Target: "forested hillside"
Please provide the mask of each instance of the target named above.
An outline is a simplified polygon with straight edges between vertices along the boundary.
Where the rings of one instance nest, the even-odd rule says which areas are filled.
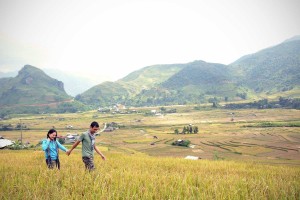
[[[78,100],[84,99],[82,102],[91,104],[96,107],[99,106],[106,106],[119,103],[131,106],[169,105],[174,104],[203,103],[213,103],[242,100],[266,98],[272,94],[272,98],[281,96],[288,97],[300,97],[300,43],[299,36],[288,40],[278,45],[265,49],[253,54],[244,56],[233,63],[229,65],[225,65],[216,63],[208,63],[204,61],[196,61],[184,64],[164,65],[160,65],[150,66],[134,72],[122,79],[114,83],[105,83],[94,87],[90,90],[80,95]],[[95,93],[94,100],[89,94]],[[102,96],[99,94],[107,94]]]
[[[243,85],[252,89],[257,93],[264,92],[274,93],[279,92],[290,90],[300,85],[300,40],[289,40],[278,45],[261,51],[257,53],[250,55],[245,56],[230,65],[233,74],[235,74],[237,80],[239,85]]]

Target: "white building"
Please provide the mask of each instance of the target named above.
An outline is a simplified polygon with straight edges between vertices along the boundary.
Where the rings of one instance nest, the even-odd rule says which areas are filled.
[[[0,136],[0,148],[4,148],[4,147],[12,145],[13,143],[11,140],[5,139],[4,138]]]

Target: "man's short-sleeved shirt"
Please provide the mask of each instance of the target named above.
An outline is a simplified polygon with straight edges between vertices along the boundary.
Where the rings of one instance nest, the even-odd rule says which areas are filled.
[[[89,135],[89,130],[87,131],[83,133],[82,133],[78,139],[78,141],[81,141],[82,143],[82,157],[92,157],[94,156],[94,152],[91,147],[92,147],[92,142]]]

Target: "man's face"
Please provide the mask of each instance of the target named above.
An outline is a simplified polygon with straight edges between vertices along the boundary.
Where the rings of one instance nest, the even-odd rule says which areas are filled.
[[[90,127],[90,131],[92,134],[96,133],[99,129],[99,127]]]

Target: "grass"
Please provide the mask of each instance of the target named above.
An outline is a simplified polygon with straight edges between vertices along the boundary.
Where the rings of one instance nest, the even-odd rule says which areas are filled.
[[[300,127],[300,122],[298,121],[296,122],[263,122],[259,123],[252,125],[254,124],[248,125],[243,126],[245,127]]]
[[[105,152],[108,161],[103,162],[99,156],[95,158],[96,171],[90,173],[86,172],[78,151],[68,157],[61,153],[61,170],[48,170],[45,163],[43,152],[39,151],[20,151],[2,150],[0,154],[0,168],[1,172],[0,185],[0,199],[115,199],[300,199],[300,167],[275,166],[263,165],[251,162],[216,161],[202,160],[194,161],[175,158],[164,158],[152,157],[142,154],[128,154]]]
[[[129,143],[149,143],[153,140],[152,139],[148,139],[140,140],[142,139],[138,140],[125,140],[122,142]]]

